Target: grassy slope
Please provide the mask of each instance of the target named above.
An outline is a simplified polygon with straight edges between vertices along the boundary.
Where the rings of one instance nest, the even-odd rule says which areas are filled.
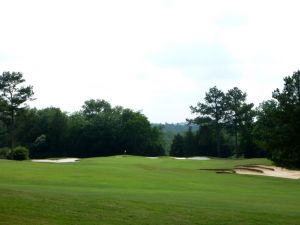
[[[200,168],[229,168],[235,165],[256,163],[263,164],[271,164],[266,160],[262,159],[250,160],[233,160],[187,161],[164,158],[158,159],[150,159],[139,157],[109,157],[85,159],[73,164],[49,164],[0,160],[0,224],[14,225],[35,224],[68,224],[72,225],[79,224],[168,224],[172,225],[209,224],[300,224],[300,181],[277,178],[245,175],[219,174],[208,171],[201,171]]]

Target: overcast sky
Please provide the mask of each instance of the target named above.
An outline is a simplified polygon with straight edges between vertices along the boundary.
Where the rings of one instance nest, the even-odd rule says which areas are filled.
[[[224,91],[236,86],[248,93],[248,101],[257,104],[264,100],[270,99],[272,91],[283,86],[283,77],[290,75],[300,67],[300,31],[299,27],[300,17],[300,1],[269,1],[265,0],[255,1],[234,1],[226,0],[194,1],[184,0],[180,1],[164,0],[138,1],[64,0],[0,0],[0,74],[4,71],[22,71],[28,83],[34,86],[36,100],[29,105],[39,108],[51,106],[59,107],[64,111],[72,112],[80,109],[84,101],[92,98],[108,100],[113,106],[120,105],[137,110],[142,110],[151,122],[180,122],[191,116],[189,106],[203,100],[206,91],[215,85]]]

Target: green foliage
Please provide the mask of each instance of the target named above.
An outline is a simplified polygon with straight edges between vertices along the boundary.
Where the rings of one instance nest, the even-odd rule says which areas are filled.
[[[25,81],[23,78],[23,74],[19,72],[4,72],[0,77],[0,97],[1,95],[0,104],[2,109],[1,116],[3,122],[6,122],[10,132],[11,143],[11,147],[14,148],[15,146],[15,124],[16,118],[19,114],[20,111],[26,107],[25,103],[29,100],[34,100],[32,99],[33,93],[33,86],[21,86]]]
[[[34,108],[33,109],[27,108],[26,109],[22,109],[19,113],[18,117],[16,119],[15,132],[16,142],[17,144],[30,147],[35,140],[38,135],[39,135],[40,131],[39,115],[37,114],[41,111]]]
[[[122,148],[127,151],[127,154],[140,155],[154,155],[149,153],[149,149],[160,149],[160,154],[157,155],[162,155],[161,150],[162,149],[161,132],[160,128],[152,127],[149,121],[144,115],[139,112],[135,112],[126,108],[122,113],[121,118],[121,123],[122,125],[120,131],[120,137],[121,145],[125,147]]]
[[[169,154],[179,156],[206,155],[210,156],[227,157],[233,154],[238,157],[264,157],[267,149],[270,158],[279,165],[291,167],[300,167],[300,138],[299,134],[300,120],[300,71],[286,78],[283,90],[276,89],[273,93],[273,99],[262,103],[255,113],[253,109],[253,104],[246,103],[246,93],[235,87],[225,94],[216,87],[210,88],[203,101],[190,109],[197,117],[188,121],[192,127],[188,128],[186,124],[179,124],[151,125],[146,116],[139,111],[135,111],[118,106],[112,107],[108,101],[97,99],[92,99],[85,102],[80,111],[70,114],[63,112],[58,108],[51,107],[39,110],[27,108],[26,102],[32,99],[33,93],[32,86],[22,86],[25,81],[21,72],[4,72],[0,77],[0,147],[20,145],[29,148],[32,157],[46,157],[77,156],[81,157],[102,156],[121,154],[126,150],[128,154],[153,156]],[[2,153],[4,158],[6,153]]]
[[[58,108],[51,107],[29,113],[31,117],[30,122],[24,127],[28,127],[31,123],[30,130],[31,136],[27,136],[27,140],[22,141],[29,143],[31,151],[31,157],[53,157],[65,155],[67,133],[68,131],[68,116]],[[24,129],[22,129],[20,134],[24,133]]]
[[[235,147],[234,152],[237,157],[244,155],[245,151],[249,152],[249,148],[251,148],[251,136],[251,126],[252,126],[255,114],[254,110],[252,109],[254,105],[252,103],[247,105],[246,100],[247,94],[236,87],[232,88],[226,93],[225,102],[225,115],[226,127],[229,132],[234,136],[234,145]],[[242,142],[239,138],[240,135],[242,135]]]
[[[96,99],[98,100],[90,99],[92,100],[85,101],[85,103],[82,107],[83,114],[86,116],[91,117],[100,113],[110,112],[111,110],[111,104],[104,100],[102,100]]]
[[[170,155],[172,156],[185,157],[186,155],[185,141],[183,136],[179,134],[178,134],[174,137],[171,147]]]
[[[20,146],[18,146],[12,150],[10,154],[9,158],[15,160],[25,160],[29,159],[29,151],[26,147]]]
[[[197,141],[198,136],[192,131],[192,127],[190,126],[188,130],[184,133],[175,135],[171,147],[170,155],[175,156],[181,157],[196,156],[202,155],[203,152],[199,151],[199,147]]]
[[[192,156],[197,155],[198,151],[197,153],[197,147],[196,138],[193,132],[192,131],[192,127],[190,126],[188,131],[186,133],[185,131],[184,138],[185,146],[186,156]]]
[[[41,134],[43,135],[38,136],[34,142],[31,147],[31,154],[30,152],[31,157],[37,156],[40,157],[47,152],[48,148],[47,137],[45,134]]]
[[[44,147],[45,147],[46,143],[46,139],[47,139],[46,135],[42,134],[41,136],[37,137],[37,138],[34,143],[34,144],[37,148]]]
[[[165,148],[166,154],[167,155],[169,155],[171,149],[171,145],[176,134],[173,133],[168,131],[162,131],[162,140],[163,138],[162,143],[164,150]]]
[[[7,159],[9,157],[11,150],[11,149],[7,147],[4,147],[0,148],[0,159]]]
[[[214,87],[209,89],[209,91],[205,94],[204,103],[199,102],[196,107],[190,106],[191,110],[193,114],[198,114],[198,117],[197,117],[190,122],[192,122],[200,125],[208,125],[212,126],[215,131],[216,135],[216,145],[217,151],[218,156],[221,156],[221,132],[225,117],[225,94],[215,86]]]
[[[162,133],[162,143],[163,147],[165,150],[167,155],[169,155],[171,149],[171,145],[176,134],[183,134],[189,130],[191,126],[191,128],[193,133],[197,132],[198,128],[198,125],[192,124],[191,125],[185,122],[181,122],[183,123],[172,123],[156,124],[152,124],[153,127],[159,127]]]
[[[165,151],[162,147],[162,136],[161,129],[156,127],[152,127],[149,121],[142,113],[123,108],[119,106],[111,108],[110,104],[103,100],[88,100],[80,111],[69,115],[57,108],[52,107],[40,110],[29,109],[20,114],[20,122],[17,128],[17,136],[20,143],[25,143],[31,150],[31,157],[38,158],[66,156],[86,157],[122,154],[126,149],[128,154],[141,155],[165,155]]]
[[[273,93],[273,97],[275,100],[266,102],[261,105],[259,113],[257,125],[261,132],[257,132],[261,139],[261,144],[268,150],[270,159],[279,165],[289,167],[296,167],[300,168],[300,91],[300,71],[297,71],[291,76],[284,78],[284,87],[282,91],[276,89]]]
[[[276,124],[275,119],[275,113],[279,104],[274,99],[266,101],[262,102],[256,110],[257,114],[257,120],[255,124],[254,131],[255,138],[256,142],[261,148],[265,149],[269,148],[267,146],[273,138],[272,135],[272,130],[275,129]]]
[[[82,107],[82,110],[69,115],[58,108],[51,107],[39,110],[27,108],[25,103],[32,98],[33,93],[32,86],[23,87],[22,85],[25,81],[22,74],[17,72],[4,72],[0,77],[0,147],[9,145],[14,146],[17,144],[25,146],[29,148],[31,157],[40,158],[48,157],[71,156],[87,157],[92,156],[106,156],[110,155],[121,154],[126,150],[128,154],[156,156],[159,155],[165,155],[165,151],[163,147],[163,142],[161,128],[152,127],[146,116],[141,113],[129,109],[125,109],[119,106],[113,107],[105,100],[93,99],[86,101]]]
[[[9,144],[9,137],[8,130],[6,124],[1,121],[1,118],[0,121],[0,147],[1,147],[9,146],[10,142]]]
[[[246,93],[235,87],[231,89],[225,94],[220,90],[213,86],[206,94],[204,103],[200,103],[195,107],[191,107],[192,113],[197,113],[197,118],[188,121],[198,124],[200,128],[196,136],[197,142],[197,154],[201,154],[222,157],[228,157],[233,153],[238,157],[245,155],[254,157],[258,155],[252,150],[256,147],[254,143],[252,132],[255,114],[252,103],[247,105],[246,100]],[[231,146],[235,146],[233,150]]]

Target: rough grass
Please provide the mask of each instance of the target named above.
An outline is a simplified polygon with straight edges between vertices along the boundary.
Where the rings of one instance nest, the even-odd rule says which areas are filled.
[[[61,164],[22,162],[0,160],[0,224],[13,225],[35,224],[39,225],[82,224],[120,224],[124,225],[143,224],[187,225],[192,224],[264,224],[288,224],[295,225],[300,223],[300,181],[280,178],[231,174],[217,174],[213,171],[198,170],[203,169],[232,168],[238,165],[264,164],[268,165],[272,164],[264,159],[240,160],[222,160],[216,159],[208,161],[184,160],[178,160],[166,158],[152,159],[128,156],[130,157],[110,157],[85,159],[75,163]]]

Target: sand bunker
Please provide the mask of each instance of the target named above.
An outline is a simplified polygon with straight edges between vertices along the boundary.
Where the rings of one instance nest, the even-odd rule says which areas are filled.
[[[158,159],[160,157],[147,157],[145,158],[154,159]]]
[[[40,159],[32,160],[32,162],[37,162],[52,163],[71,163],[75,162],[79,160],[78,158],[65,158],[63,159],[56,159],[58,160],[50,159]]]
[[[189,158],[183,157],[172,157],[173,159],[184,160],[210,160],[210,158],[206,157],[187,157]]]
[[[286,169],[284,168],[272,166],[258,165],[255,165],[251,166],[240,166],[233,169],[234,172],[238,174],[247,174],[254,175],[269,176],[286,178],[293,179],[300,179],[300,171]]]
[[[291,170],[279,167],[272,166],[258,165],[250,165],[248,166],[238,166],[232,169],[202,169],[200,170],[215,171],[216,173],[243,174],[254,175],[267,176],[278,177],[292,179],[300,179],[300,171],[295,170]]]
[[[210,160],[210,158],[206,157],[191,157],[186,159],[195,160]]]

